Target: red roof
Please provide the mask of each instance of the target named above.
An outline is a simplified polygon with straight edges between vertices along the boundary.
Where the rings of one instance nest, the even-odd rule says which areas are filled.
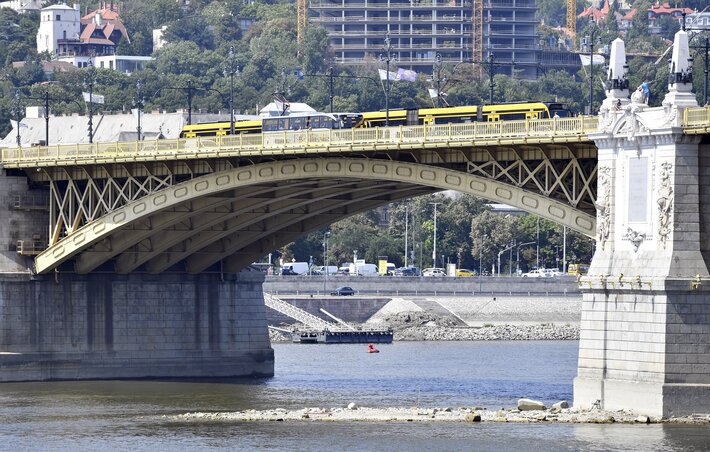
[[[668,14],[680,12],[680,13],[684,12],[688,15],[696,11],[691,8],[682,8],[672,7],[667,3],[662,4],[656,3],[649,8],[648,11],[653,13],[657,15],[660,14]]]
[[[605,0],[604,4],[601,10],[597,8],[591,7],[591,6],[585,9],[581,12],[578,17],[587,17],[592,16],[592,19],[596,22],[598,22],[605,19],[610,9],[609,0]]]

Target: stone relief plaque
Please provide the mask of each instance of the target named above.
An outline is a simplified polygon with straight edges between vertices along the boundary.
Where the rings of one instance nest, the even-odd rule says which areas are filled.
[[[629,175],[627,189],[627,206],[628,216],[627,218],[629,223],[648,223],[649,178],[648,171],[649,160],[648,157],[641,157],[629,159],[628,166]]]

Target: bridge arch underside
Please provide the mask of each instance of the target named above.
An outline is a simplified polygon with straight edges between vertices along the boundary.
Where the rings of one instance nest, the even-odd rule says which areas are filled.
[[[265,254],[313,231],[346,217],[398,200],[445,190],[454,190],[510,205],[551,220],[592,237],[596,227],[594,216],[562,202],[519,188],[479,176],[439,167],[398,161],[333,158],[316,158],[266,162],[208,174],[167,187],[131,202],[85,225],[50,247],[35,259],[37,273],[46,273],[64,264],[73,266],[72,271],[82,274],[100,269],[120,273],[139,271],[154,273],[176,270],[197,273],[208,270],[217,263],[223,272],[237,272]]]

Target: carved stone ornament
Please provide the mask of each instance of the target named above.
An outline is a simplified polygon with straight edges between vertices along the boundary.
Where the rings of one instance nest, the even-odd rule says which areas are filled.
[[[598,168],[598,196],[595,204],[597,211],[597,235],[599,244],[603,251],[610,234],[611,208],[611,204],[610,200],[611,194],[611,186],[610,167],[606,166]]]
[[[666,243],[672,231],[672,224],[673,192],[672,177],[673,165],[667,162],[661,163],[660,180],[657,203],[658,207],[658,227],[659,239],[665,250]]]
[[[646,233],[641,233],[632,229],[628,226],[626,234],[624,234],[623,239],[628,240],[633,244],[634,248],[634,252],[637,252],[639,248],[641,243],[646,239]]]

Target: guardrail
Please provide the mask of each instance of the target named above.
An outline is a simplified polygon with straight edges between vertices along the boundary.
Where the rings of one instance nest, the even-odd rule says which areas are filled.
[[[487,145],[498,143],[512,144],[517,143],[555,141],[577,141],[586,139],[587,134],[596,130],[598,121],[596,116],[580,116],[582,117],[452,124],[364,128],[337,130],[305,130],[161,140],[63,145],[3,149],[2,154],[2,164],[7,168],[15,168],[120,162],[183,159],[191,159],[238,156],[315,154],[326,152],[346,153],[389,148],[454,147],[458,144],[469,146],[478,144]]]
[[[684,110],[683,124],[685,128],[692,128],[701,127],[710,128],[710,106],[706,107],[688,108]]]

